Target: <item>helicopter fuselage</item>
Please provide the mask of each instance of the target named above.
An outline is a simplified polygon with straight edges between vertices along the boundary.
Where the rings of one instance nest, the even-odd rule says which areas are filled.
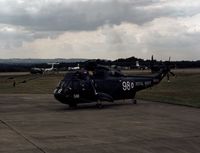
[[[87,72],[85,73],[80,72],[76,72],[71,74],[67,74],[63,80],[62,80],[54,91],[54,95],[56,99],[62,103],[71,105],[71,106],[75,105],[79,103],[87,103],[97,101],[106,101],[113,102],[114,100],[127,99],[134,99],[135,96],[138,91],[148,88],[154,85],[159,83],[164,76],[163,72],[161,72],[153,76],[126,76],[117,74],[105,73],[102,75],[90,76]]]

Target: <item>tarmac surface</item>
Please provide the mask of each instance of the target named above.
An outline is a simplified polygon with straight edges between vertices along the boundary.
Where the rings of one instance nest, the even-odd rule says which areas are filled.
[[[76,110],[71,110],[66,106],[54,100],[53,95],[7,95],[0,95],[0,153],[200,153],[200,109],[153,102],[139,101],[137,105],[132,104],[129,100],[125,101],[118,101],[113,104],[106,103],[103,109],[96,108],[95,104],[89,104],[79,105]]]

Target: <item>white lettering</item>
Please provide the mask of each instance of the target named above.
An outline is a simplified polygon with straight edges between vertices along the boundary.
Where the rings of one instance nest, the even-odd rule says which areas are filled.
[[[136,82],[136,86],[143,86],[143,82]]]
[[[147,86],[151,85],[151,81],[146,81],[145,84],[145,86]]]
[[[58,93],[61,93],[62,92],[62,88],[58,90]]]

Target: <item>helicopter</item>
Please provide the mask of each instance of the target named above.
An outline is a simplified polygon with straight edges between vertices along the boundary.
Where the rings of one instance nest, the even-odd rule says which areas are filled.
[[[151,87],[160,83],[161,81],[166,75],[173,74],[170,69],[169,63],[160,65],[158,70],[158,67],[156,67],[157,71],[151,75],[131,76],[127,76],[119,71],[111,69],[107,67],[93,63],[89,63],[86,67],[79,71],[66,73],[65,77],[62,79],[54,91],[54,97],[60,102],[64,104],[68,104],[72,108],[76,108],[78,103],[88,103],[95,102],[100,109],[102,106],[102,101],[113,102],[116,100],[128,99],[132,99],[134,104],[138,103],[135,99],[136,93],[140,91]],[[153,65],[152,68],[153,70]]]

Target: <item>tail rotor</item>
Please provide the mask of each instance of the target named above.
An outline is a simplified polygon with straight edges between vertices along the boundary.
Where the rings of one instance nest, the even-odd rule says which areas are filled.
[[[172,64],[171,63],[171,57],[169,57],[168,61],[167,61],[163,63],[162,61],[160,62],[156,62],[154,59],[153,54],[151,57],[150,65],[151,71],[152,73],[156,73],[160,71],[162,69],[166,71],[166,73],[167,81],[170,82],[170,76],[176,77],[176,73],[175,75],[171,70],[171,68],[173,68]]]

